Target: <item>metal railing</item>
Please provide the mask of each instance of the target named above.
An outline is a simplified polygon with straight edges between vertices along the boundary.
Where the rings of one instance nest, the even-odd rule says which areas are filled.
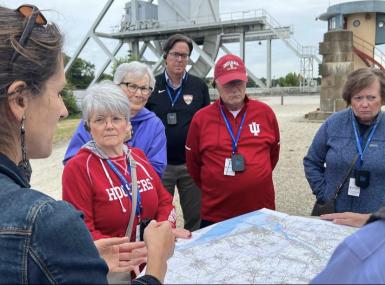
[[[363,52],[374,59],[383,67],[384,67],[385,61],[385,54],[380,50],[372,44],[354,34],[353,35],[353,46],[360,50],[362,52]]]
[[[293,50],[299,57],[313,57],[319,64],[321,61],[317,56],[317,48],[313,46],[302,46],[297,40],[292,37],[288,37],[286,31],[282,31],[282,25],[271,15],[265,9],[251,9],[253,10],[237,11],[219,14],[217,23],[212,15],[207,15],[195,17],[189,21],[180,17],[173,20],[160,22],[156,20],[152,20],[142,21],[144,24],[122,22],[121,31],[126,31],[145,28],[152,29],[156,29],[168,27],[169,28],[180,28],[184,26],[197,25],[205,25],[223,23],[242,22],[249,21],[253,19],[258,19],[263,22],[263,24],[273,31],[273,33],[287,44],[289,48]],[[290,26],[290,33],[293,33],[293,26]]]
[[[147,25],[139,25],[138,23],[143,22],[145,24],[148,22],[148,28],[155,28],[164,27],[175,28],[187,25],[195,25],[197,24],[206,25],[224,22],[236,22],[249,21],[252,19],[256,19],[261,18],[265,15],[265,11],[262,9],[254,9],[256,10],[239,11],[224,13],[219,14],[219,21],[215,21],[214,17],[212,15],[208,15],[198,16],[188,21],[178,16],[175,20],[162,21],[151,19],[140,21],[136,23],[130,23],[126,21],[122,21],[121,26],[121,31],[124,31],[138,29],[142,29]]]
[[[319,63],[322,61],[318,58],[317,53],[318,51],[316,47],[312,46],[304,46],[298,42],[295,38],[291,37],[288,38],[284,36],[285,35],[276,28],[281,27],[281,24],[265,10],[261,9],[265,20],[265,24],[283,41],[285,42],[287,46],[295,52],[299,57],[306,58],[312,57],[313,58]]]

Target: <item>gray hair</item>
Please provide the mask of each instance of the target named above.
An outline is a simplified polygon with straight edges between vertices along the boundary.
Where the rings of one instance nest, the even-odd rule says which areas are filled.
[[[149,86],[153,89],[155,85],[155,78],[153,73],[149,67],[145,64],[138,61],[131,61],[133,62],[120,64],[117,68],[114,75],[113,82],[118,85],[123,82],[123,81],[127,74],[129,74],[135,79],[141,79],[143,76],[148,75],[149,79]]]
[[[123,114],[127,119],[128,122],[130,118],[130,104],[127,96],[122,89],[112,82],[110,81],[103,81],[93,85],[87,89],[86,94],[82,102],[82,115],[85,122],[89,122],[92,116],[95,112],[102,113]]]

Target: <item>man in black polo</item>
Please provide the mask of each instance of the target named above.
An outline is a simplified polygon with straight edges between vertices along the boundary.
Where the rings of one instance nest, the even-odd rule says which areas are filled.
[[[162,121],[166,128],[167,146],[167,156],[168,164],[163,176],[162,180],[165,186],[173,196],[175,187],[177,186],[184,219],[184,227],[192,231],[200,228],[200,221],[201,193],[188,173],[186,166],[185,153],[185,144],[190,123],[195,113],[200,109],[210,104],[210,100],[207,86],[201,79],[186,72],[186,67],[193,48],[191,39],[181,34],[176,34],[167,39],[163,49],[166,67],[164,72],[156,77],[156,83],[155,88],[146,105],[147,108],[155,113]]]

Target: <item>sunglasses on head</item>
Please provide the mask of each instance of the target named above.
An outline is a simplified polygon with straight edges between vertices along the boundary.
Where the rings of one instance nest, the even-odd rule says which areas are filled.
[[[30,5],[25,4],[16,9],[18,12],[28,19],[25,26],[22,34],[18,42],[19,45],[22,46],[24,45],[30,36],[34,27],[37,26],[43,26],[47,24],[47,21],[40,11],[36,6]],[[16,50],[15,50],[11,58],[10,63],[12,64],[16,59],[19,54],[20,53]]]

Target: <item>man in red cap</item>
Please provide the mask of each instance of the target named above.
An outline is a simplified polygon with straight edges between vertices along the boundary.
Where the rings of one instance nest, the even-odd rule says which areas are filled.
[[[215,65],[213,86],[218,90],[220,99],[197,112],[193,118],[188,133],[186,145],[186,158],[188,171],[202,192],[201,228],[242,214],[263,208],[275,209],[275,197],[272,176],[272,172],[277,163],[279,155],[280,139],[278,125],[274,112],[269,106],[259,101],[250,99],[246,95],[247,74],[243,60],[237,56],[230,54],[220,58]]]

